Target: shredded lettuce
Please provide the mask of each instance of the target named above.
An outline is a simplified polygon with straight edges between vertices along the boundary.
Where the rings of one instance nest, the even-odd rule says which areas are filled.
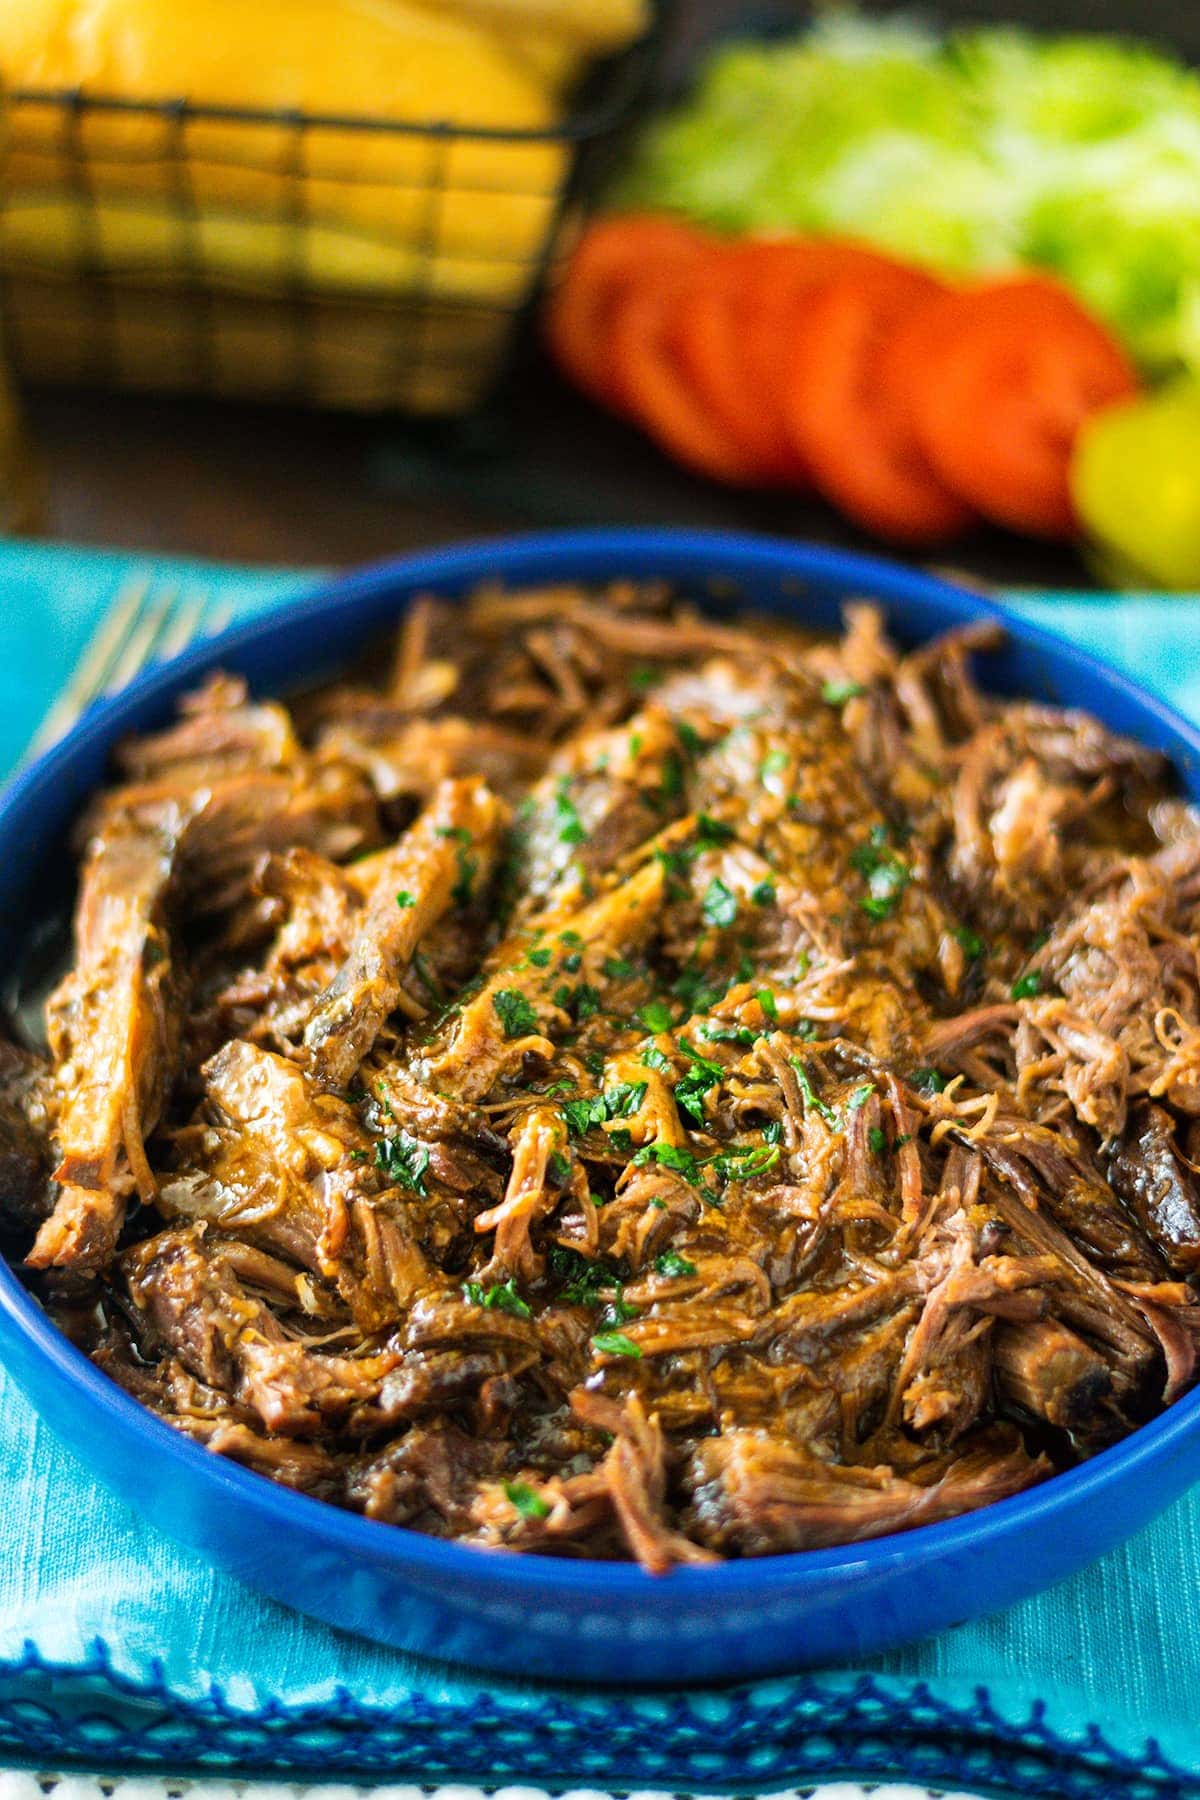
[[[690,98],[647,130],[612,196],[614,204],[677,210],[722,231],[760,233],[802,231],[852,234],[951,273],[982,273],[1031,263],[1055,271],[1116,329],[1147,367],[1200,366],[1200,76],[1156,50],[1109,37],[1043,38],[1011,28],[987,28],[938,40],[916,26],[837,15],[802,38],[778,43],[735,43],[710,57]]]

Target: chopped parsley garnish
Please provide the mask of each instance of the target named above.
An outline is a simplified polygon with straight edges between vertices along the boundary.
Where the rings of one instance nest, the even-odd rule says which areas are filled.
[[[650,1045],[641,1052],[639,1059],[643,1065],[658,1072],[669,1072],[672,1066],[668,1058],[654,1045]]]
[[[696,849],[703,850],[720,847],[730,842],[736,835],[732,827],[703,812],[698,816],[696,831]]]
[[[822,699],[831,706],[840,707],[851,699],[863,695],[866,690],[863,684],[853,680],[826,680],[821,689]]]
[[[669,1278],[680,1278],[694,1276],[697,1272],[696,1265],[674,1251],[665,1251],[655,1259],[655,1269],[659,1274]]]
[[[759,774],[760,780],[764,780],[776,774],[781,773],[788,768],[790,759],[787,751],[781,748],[777,748],[770,751],[764,758],[759,766]]]
[[[790,1061],[797,1074],[799,1085],[806,1105],[815,1111],[832,1131],[839,1132],[842,1128],[842,1123],[837,1111],[822,1100],[816,1092],[806,1065],[799,1058],[791,1057]]]
[[[396,903],[399,908],[403,910],[415,907],[416,901],[412,893],[405,888],[396,893]]]
[[[600,1126],[610,1120],[629,1117],[639,1110],[646,1094],[647,1083],[618,1083],[596,1096],[567,1101],[561,1109],[572,1135],[581,1136],[590,1128]]]
[[[550,1098],[572,1093],[575,1085],[570,1079],[559,1079],[547,1086],[543,1091],[544,1097]]]
[[[551,959],[551,953],[549,949],[543,948],[535,948],[528,951],[525,960],[530,965],[540,968],[545,968],[549,966]]]
[[[754,1032],[750,1027],[726,1025],[719,1021],[707,1020],[701,1027],[703,1036],[709,1041],[731,1043],[750,1049],[758,1040],[759,1034]]]
[[[609,1119],[633,1116],[641,1107],[647,1091],[647,1082],[619,1083],[605,1090],[603,1097]]]
[[[640,1007],[636,1015],[638,1022],[644,1026],[646,1030],[656,1034],[670,1029],[673,1023],[672,1011],[664,1001],[653,1000]]]
[[[562,1188],[570,1180],[571,1164],[569,1158],[560,1152],[554,1151],[549,1158],[547,1165],[547,1174],[552,1185]]]
[[[539,1023],[536,1011],[529,1001],[519,990],[509,988],[498,990],[493,997],[493,1007],[500,1021],[506,1038],[510,1040],[534,1034],[538,1031]]]
[[[926,1096],[943,1092],[946,1086],[946,1081],[939,1071],[932,1067],[923,1067],[913,1071],[909,1078],[911,1085]]]
[[[782,1137],[782,1121],[777,1119],[769,1121],[764,1127],[762,1135],[765,1142],[771,1144],[776,1144],[780,1142]]]
[[[622,1288],[617,1284],[616,1297],[605,1305],[599,1321],[602,1328],[618,1326],[640,1316],[639,1309],[625,1301]]]
[[[608,1330],[594,1333],[592,1340],[595,1348],[605,1354],[641,1360],[642,1353],[639,1347],[624,1333],[618,1330]]]
[[[375,1165],[393,1181],[424,1197],[428,1196],[424,1178],[430,1163],[430,1153],[425,1146],[402,1129],[393,1134],[379,1139],[375,1145]]]
[[[761,908],[772,906],[776,899],[776,889],[774,884],[768,880],[764,880],[756,885],[752,890],[751,897],[753,904]]]
[[[501,1311],[516,1317],[528,1319],[532,1317],[532,1310],[517,1291],[512,1277],[504,1282],[485,1288],[479,1283],[467,1281],[462,1288],[463,1296],[470,1304],[487,1309]]]
[[[776,999],[772,990],[768,988],[759,988],[756,992],[756,998],[764,1015],[772,1025],[779,1024],[779,1015]]]
[[[846,1105],[847,1112],[854,1112],[861,1109],[873,1095],[876,1091],[873,1083],[865,1083],[856,1088],[849,1096]]]
[[[711,1089],[719,1085],[725,1074],[723,1066],[719,1063],[704,1057],[682,1038],[678,1047],[688,1059],[691,1066],[675,1086],[674,1096],[677,1103],[699,1126],[705,1123],[704,1098]]]
[[[679,754],[669,751],[663,758],[660,796],[664,802],[676,799],[683,793],[683,767]]]
[[[443,827],[437,832],[441,838],[456,841],[457,879],[452,892],[452,899],[456,905],[465,905],[470,901],[478,863],[477,859],[469,853],[473,840],[471,833],[464,827]]]
[[[1042,987],[1042,976],[1040,971],[1034,970],[1028,972],[1013,983],[1010,990],[1011,998],[1015,1001],[1033,998],[1040,994]]]
[[[670,992],[686,1006],[688,1014],[708,1012],[723,999],[729,983],[720,977],[715,978],[693,961],[687,965],[672,984]]]
[[[552,1243],[548,1255],[550,1270],[564,1283],[557,1297],[565,1303],[587,1306],[598,1305],[603,1292],[613,1289],[621,1290],[623,1271],[607,1264],[602,1259],[590,1260],[568,1246]]]
[[[887,1144],[886,1135],[882,1128],[877,1126],[869,1128],[868,1137],[868,1143],[872,1153],[881,1154],[886,1150]]]
[[[770,1168],[779,1160],[781,1153],[779,1144],[738,1147],[719,1153],[708,1162],[715,1172],[733,1180],[745,1180]]]
[[[702,754],[705,748],[704,741],[699,732],[686,720],[675,720],[675,730],[681,744],[688,755],[694,758]]]
[[[563,776],[557,786],[554,799],[555,814],[558,827],[558,839],[561,844],[577,845],[586,841],[588,835],[583,825],[576,807],[570,797],[570,776]]]
[[[859,903],[861,909],[870,917],[878,920],[890,917],[895,911],[902,895],[912,878],[910,868],[889,846],[889,834],[887,825],[879,824],[871,828],[867,841],[853,849],[850,858],[851,865],[865,878],[869,892]]]
[[[698,1170],[695,1155],[689,1150],[658,1139],[639,1149],[632,1159],[635,1165],[642,1166],[652,1162],[683,1175],[687,1181],[694,1183],[698,1180]]]
[[[738,912],[738,902],[736,896],[720,878],[712,878],[702,901],[702,915],[706,923],[718,928],[728,927],[735,922]]]
[[[606,978],[612,980],[626,979],[633,976],[636,971],[633,963],[623,958],[611,957],[605,959],[602,965],[602,969]]]
[[[525,1482],[505,1482],[504,1491],[508,1500],[522,1516],[528,1519],[542,1519],[549,1515],[551,1508],[548,1502]]]
[[[972,928],[963,925],[954,928],[953,935],[967,957],[973,960],[983,957],[986,953],[986,947],[982,938]]]

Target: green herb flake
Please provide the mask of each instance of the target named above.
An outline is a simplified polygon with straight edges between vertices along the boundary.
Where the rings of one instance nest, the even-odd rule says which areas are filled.
[[[424,1178],[430,1163],[430,1153],[425,1146],[402,1129],[395,1134],[380,1138],[375,1145],[375,1165],[393,1182],[403,1186],[423,1197],[428,1197]]]
[[[776,1025],[780,1022],[776,999],[772,990],[764,987],[756,990],[756,998],[764,1015],[772,1025]]]
[[[493,997],[493,1008],[500,1021],[505,1037],[510,1040],[536,1034],[539,1028],[537,1013],[527,998],[518,989],[506,988],[497,991]]]
[[[532,966],[544,969],[549,966],[551,959],[551,953],[549,949],[543,948],[535,948],[529,950],[524,960]]]
[[[690,1150],[656,1139],[637,1151],[633,1158],[634,1164],[640,1166],[653,1163],[681,1174],[688,1181],[694,1183],[698,1178],[698,1170],[695,1156]]]
[[[943,1092],[946,1086],[945,1077],[934,1067],[923,1067],[913,1071],[909,1078],[911,1085],[919,1092],[927,1096]]]
[[[516,1317],[527,1319],[532,1317],[532,1310],[517,1291],[512,1277],[501,1284],[494,1284],[486,1288],[478,1283],[469,1281],[463,1284],[462,1291],[464,1298],[472,1305],[486,1309],[500,1311]]]
[[[412,893],[406,889],[402,889],[396,895],[396,904],[402,910],[413,908],[416,904],[416,900]]]
[[[630,687],[637,691],[643,692],[661,683],[664,678],[664,670],[647,665],[640,665],[631,670],[628,677]]]
[[[886,1150],[887,1144],[886,1135],[882,1128],[877,1126],[869,1128],[868,1137],[868,1143],[872,1153],[881,1154]]]
[[[854,680],[827,680],[821,688],[821,697],[826,704],[835,707],[841,707],[851,699],[863,695],[866,691],[864,685]]]
[[[696,758],[704,753],[705,744],[700,734],[687,720],[675,720],[676,733],[685,752],[690,758]]]
[[[866,882],[869,892],[859,903],[861,910],[873,919],[880,920],[893,915],[912,876],[908,865],[889,848],[889,834],[887,825],[879,824],[871,828],[866,842],[856,847],[850,855],[850,863]]]
[[[608,980],[621,980],[630,978],[636,974],[635,965],[626,959],[617,957],[610,957],[605,959],[602,965],[602,972]]]
[[[548,1160],[547,1167],[548,1176],[552,1185],[560,1188],[565,1186],[570,1179],[571,1171],[571,1164],[569,1158],[560,1152],[555,1151]]]
[[[647,1083],[643,1081],[635,1083],[619,1083],[604,1091],[603,1098],[608,1120],[631,1117],[639,1111],[644,1101],[647,1090]]]
[[[672,1066],[667,1056],[656,1046],[650,1045],[641,1052],[639,1059],[643,1065],[661,1073],[670,1071]]]
[[[791,1057],[790,1061],[797,1074],[799,1085],[806,1105],[818,1114],[831,1131],[838,1132],[842,1131],[842,1122],[836,1110],[823,1101],[816,1092],[806,1065],[799,1058]]]
[[[504,1491],[507,1498],[517,1511],[526,1519],[541,1519],[547,1517],[551,1510],[550,1504],[525,1482],[505,1482]]]
[[[696,1276],[697,1266],[675,1251],[665,1251],[655,1259],[655,1270],[661,1275],[674,1279]]]
[[[1020,977],[1012,985],[1010,992],[1012,1000],[1017,1001],[1034,998],[1042,992],[1042,976],[1040,971],[1034,970],[1028,972]]]
[[[702,915],[706,923],[718,928],[729,927],[736,920],[738,909],[737,898],[724,882],[714,877],[705,893],[702,905]]]
[[[978,960],[986,955],[986,946],[983,939],[971,928],[963,924],[954,928],[953,935],[967,957],[972,960]]]
[[[701,1027],[702,1034],[708,1041],[730,1043],[745,1048],[752,1048],[761,1034],[755,1032],[750,1027],[726,1025],[719,1021],[706,1020]]]
[[[696,849],[701,850],[717,848],[729,843],[734,838],[735,833],[732,827],[702,811],[698,816],[696,830]]]
[[[642,1355],[640,1348],[624,1333],[618,1330],[605,1330],[593,1334],[592,1342],[596,1349],[605,1354],[614,1356],[641,1360]]]
[[[790,760],[789,753],[781,748],[776,748],[769,752],[760,763],[758,772],[760,781],[764,781],[775,775],[783,773],[788,767]]]
[[[648,1031],[655,1034],[668,1031],[674,1022],[671,1010],[662,1000],[652,1000],[640,1007],[636,1015],[638,1022]]]
[[[874,1094],[876,1090],[873,1083],[865,1083],[854,1090],[848,1098],[846,1105],[847,1111],[852,1113],[861,1109]]]
[[[554,807],[559,843],[576,846],[586,841],[588,834],[583,825],[576,807],[570,796],[571,777],[563,776],[558,782],[554,797]]]
[[[688,1059],[691,1066],[674,1088],[674,1096],[677,1104],[699,1125],[705,1124],[705,1096],[722,1081],[725,1071],[721,1064],[704,1057],[682,1038],[678,1047]]]
[[[775,904],[776,898],[776,887],[771,881],[765,880],[755,885],[751,892],[751,898],[754,905],[761,908],[769,907]]]

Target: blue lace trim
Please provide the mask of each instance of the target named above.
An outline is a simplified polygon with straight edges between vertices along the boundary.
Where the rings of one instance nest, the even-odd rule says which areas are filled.
[[[677,1792],[779,1787],[837,1777],[906,1779],[936,1786],[1007,1791],[1048,1800],[1200,1800],[1200,1776],[1171,1761],[1152,1738],[1135,1757],[1115,1747],[1095,1724],[1070,1739],[1053,1730],[1039,1701],[1022,1723],[1004,1718],[983,1686],[964,1707],[938,1699],[922,1681],[900,1697],[866,1674],[846,1686],[816,1674],[735,1689],[676,1694],[491,1693],[455,1703],[411,1693],[400,1707],[370,1706],[341,1689],[321,1704],[293,1707],[271,1699],[252,1712],[232,1705],[216,1684],[202,1700],[183,1700],[171,1691],[158,1662],[144,1681],[121,1675],[100,1641],[84,1665],[54,1665],[29,1644],[19,1661],[0,1664],[0,1755],[43,1766],[255,1773],[270,1769],[278,1778],[445,1781],[668,1789]]]

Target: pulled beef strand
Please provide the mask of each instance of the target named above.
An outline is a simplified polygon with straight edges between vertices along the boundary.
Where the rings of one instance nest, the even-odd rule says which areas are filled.
[[[0,1043],[0,1231],[51,1310],[115,1380],[183,1433],[273,1479],[384,1521],[502,1551],[637,1560],[647,1569],[862,1540],[985,1506],[1132,1431],[1194,1379],[1200,1324],[1200,818],[1170,793],[1161,761],[1082,714],[987,696],[970,665],[999,641],[990,624],[902,654],[873,605],[855,602],[836,641],[754,620],[717,621],[662,589],[619,581],[601,593],[566,586],[414,605],[374,687],[350,679],[282,706],[220,676],[182,703],[177,723],[119,747],[116,778],[84,819],[74,962],[48,1005],[48,1058]]]

